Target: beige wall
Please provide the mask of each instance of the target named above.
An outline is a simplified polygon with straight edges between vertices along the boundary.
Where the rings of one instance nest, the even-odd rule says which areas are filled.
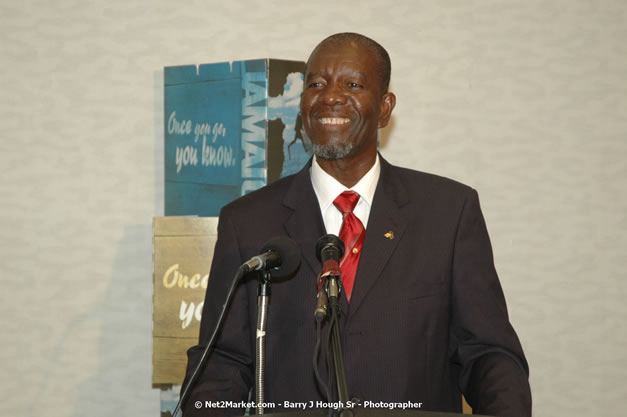
[[[331,33],[348,30],[366,33],[387,47],[393,59],[393,83],[399,99],[392,125],[384,134],[382,153],[390,162],[448,176],[474,186],[480,193],[512,319],[530,361],[535,416],[623,415],[627,396],[626,270],[627,230],[627,2],[621,0],[580,0],[338,1],[298,2],[283,0],[177,2],[160,0],[24,1],[0,0],[0,270],[0,349],[2,408],[8,416],[158,416],[158,392],[151,390],[151,217],[163,214],[163,160],[162,67],[172,65],[267,57],[304,59],[318,40]]]

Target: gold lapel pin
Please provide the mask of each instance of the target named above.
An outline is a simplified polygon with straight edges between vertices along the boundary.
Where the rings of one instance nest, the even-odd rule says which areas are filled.
[[[387,239],[393,240],[395,237],[393,232],[392,231],[388,231],[388,232],[384,234],[384,237],[389,238]]]

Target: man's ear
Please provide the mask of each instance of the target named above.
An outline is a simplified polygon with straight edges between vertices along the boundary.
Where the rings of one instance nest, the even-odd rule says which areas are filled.
[[[394,94],[390,92],[383,94],[381,105],[381,109],[379,119],[378,127],[381,128],[385,127],[388,123],[396,103],[396,98]]]

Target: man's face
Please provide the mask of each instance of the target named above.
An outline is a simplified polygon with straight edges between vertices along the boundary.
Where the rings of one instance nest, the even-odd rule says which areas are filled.
[[[316,155],[324,159],[339,159],[349,157],[362,156],[376,153],[377,137],[378,128],[386,126],[394,104],[392,93],[383,94],[376,58],[368,48],[351,43],[346,43],[341,45],[322,45],[310,58],[305,77],[304,89],[301,99],[301,114],[305,130],[312,141]]]

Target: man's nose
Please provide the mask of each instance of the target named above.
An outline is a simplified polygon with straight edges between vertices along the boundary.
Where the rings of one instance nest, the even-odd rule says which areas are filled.
[[[344,104],[346,103],[346,97],[344,93],[339,85],[335,83],[329,83],[325,89],[323,99],[325,104],[329,105]]]

